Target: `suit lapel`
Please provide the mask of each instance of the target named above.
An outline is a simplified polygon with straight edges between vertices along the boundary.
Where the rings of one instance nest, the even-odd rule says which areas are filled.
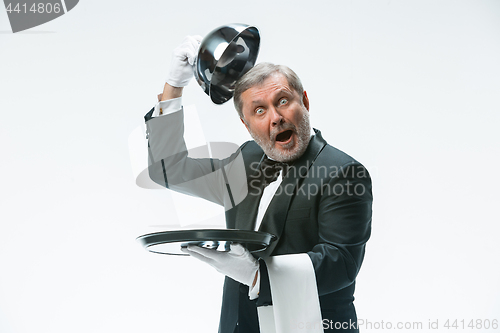
[[[316,134],[311,140],[306,151],[289,169],[286,176],[281,183],[264,216],[259,231],[267,232],[277,236],[277,240],[273,242],[265,251],[258,254],[262,257],[270,256],[279,242],[283,231],[288,211],[291,201],[297,190],[302,180],[307,174],[310,168],[326,143],[322,137],[320,131],[315,130]]]
[[[244,230],[254,230],[259,205],[262,194],[262,179],[260,169],[260,164],[264,158],[264,154],[260,147],[254,143],[248,147],[249,153],[244,155],[247,179],[247,183],[248,193],[244,200],[234,208],[230,210],[231,218],[234,224],[233,228]]]
[[[250,181],[254,181],[253,185],[258,186],[258,190],[249,187],[248,194],[242,202],[235,207],[236,212],[235,227],[236,229],[249,230],[254,230],[256,217],[257,217],[258,209],[262,193],[261,186],[260,187],[261,181],[260,179],[253,180],[254,179],[250,179]]]

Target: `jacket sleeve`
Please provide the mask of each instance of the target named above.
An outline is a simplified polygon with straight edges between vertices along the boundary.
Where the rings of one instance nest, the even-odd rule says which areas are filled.
[[[246,179],[242,156],[238,150],[225,159],[209,158],[208,146],[197,147],[189,152],[184,141],[184,117],[183,110],[159,117],[151,117],[151,111],[145,116],[148,140],[148,170],[151,180],[160,185],[175,191],[202,198],[223,206],[228,209],[237,204],[246,193],[240,193],[245,190],[247,186],[242,186]],[[194,158],[189,155],[204,156],[199,158]]]
[[[272,305],[272,300],[269,277],[266,264],[264,260],[260,258],[259,263],[260,284],[259,289],[259,296],[256,300],[256,306],[265,306]]]
[[[319,296],[331,293],[347,287],[354,282],[361,266],[364,256],[366,243],[370,237],[371,229],[372,205],[372,191],[370,174],[360,163],[350,163],[342,167],[323,188],[323,194],[319,203],[318,218],[318,243],[308,253],[313,264],[316,276]]]

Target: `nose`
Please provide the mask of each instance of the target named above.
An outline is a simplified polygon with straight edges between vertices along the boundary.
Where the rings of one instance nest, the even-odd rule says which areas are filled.
[[[281,124],[284,121],[282,116],[277,109],[278,108],[272,107],[270,110],[271,123],[273,127],[274,127]]]

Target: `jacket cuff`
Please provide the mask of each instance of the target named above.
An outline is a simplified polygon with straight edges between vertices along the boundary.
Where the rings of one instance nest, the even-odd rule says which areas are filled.
[[[153,119],[153,113],[155,110],[154,106],[148,113],[146,113],[145,117],[144,115],[145,122],[149,121],[152,117]]]
[[[259,306],[267,306],[272,305],[272,299],[269,279],[267,267],[263,259],[259,259],[260,289],[259,296],[256,300],[256,304],[259,308]]]

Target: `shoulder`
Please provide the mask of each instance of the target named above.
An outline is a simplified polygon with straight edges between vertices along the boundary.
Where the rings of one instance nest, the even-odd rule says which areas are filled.
[[[256,142],[252,140],[253,141],[248,141],[244,143],[239,147],[238,152],[243,159],[243,162],[247,177],[248,177],[256,172],[256,167],[260,162],[263,158],[264,154],[263,150],[258,146]]]
[[[317,157],[315,162],[322,163],[326,163],[330,165],[334,165],[339,166],[353,164],[360,164],[358,161],[348,154],[341,150],[331,145],[324,140],[320,131],[315,129],[316,135],[311,139],[320,142],[324,145]]]
[[[318,159],[323,159],[332,163],[336,165],[355,164],[361,164],[357,160],[348,154],[341,150],[327,143],[322,151],[318,157]]]
[[[255,141],[251,140],[252,141],[247,141],[240,146],[239,149],[243,155],[245,161],[249,160],[250,161],[259,160],[262,158],[264,154],[262,149]]]
[[[368,175],[368,170],[357,160],[353,157],[345,152],[329,144],[321,137],[321,133],[318,131],[316,135],[318,138],[316,139],[322,140],[325,144],[323,148],[317,157],[314,163],[315,167],[321,166],[325,166],[332,170],[336,170],[339,171],[344,170],[344,174],[346,169],[353,170],[362,171]]]

